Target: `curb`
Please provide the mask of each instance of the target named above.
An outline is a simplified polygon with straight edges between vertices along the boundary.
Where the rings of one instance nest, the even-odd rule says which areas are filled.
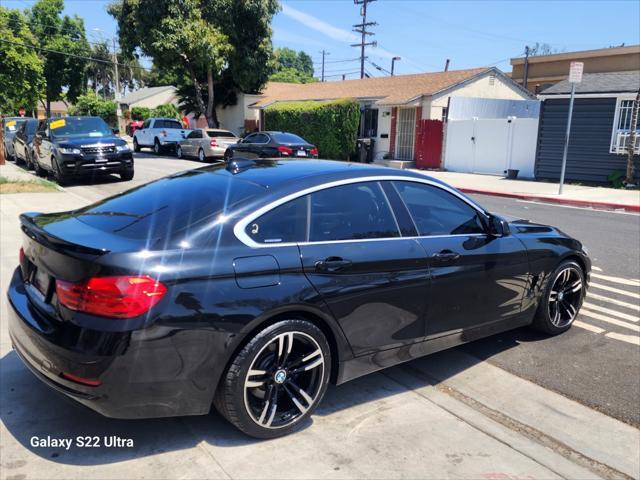
[[[631,205],[606,202],[560,198],[547,197],[537,195],[523,194],[466,188],[457,188],[462,192],[469,194],[477,194],[518,199],[538,202],[543,203],[558,204],[581,207],[589,207],[598,210],[603,210],[607,211],[616,210],[622,210],[627,212],[640,213],[640,205]]]

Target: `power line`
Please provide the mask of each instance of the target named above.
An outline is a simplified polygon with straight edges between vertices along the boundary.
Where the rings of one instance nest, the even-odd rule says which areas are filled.
[[[352,44],[351,47],[358,47],[361,49],[360,62],[360,78],[364,78],[365,71],[364,67],[365,57],[365,50],[366,46],[377,46],[377,41],[366,42],[367,35],[374,35],[374,33],[367,30],[367,27],[377,26],[376,22],[366,22],[367,8],[367,4],[376,0],[354,0],[354,5],[362,5],[360,14],[362,18],[362,23],[360,24],[353,25],[353,31],[361,34],[361,42],[357,44]]]
[[[0,39],[0,42],[42,51],[76,58],[83,59],[99,63],[102,63],[114,65],[115,64],[119,66],[136,69],[151,71],[152,69],[138,65],[127,64],[106,60],[91,57],[63,52],[59,51],[36,46],[23,44],[23,43],[8,41],[10,40]]]
[[[344,63],[356,61],[360,60],[360,58],[358,57],[356,58],[348,59],[344,59],[331,61],[327,61],[324,63],[328,64],[339,63]],[[319,65],[322,64],[322,61],[317,61],[312,63],[317,64]]]
[[[374,61],[367,60],[367,63],[371,64],[373,67],[382,72],[387,74],[391,75],[391,72],[373,62]]]

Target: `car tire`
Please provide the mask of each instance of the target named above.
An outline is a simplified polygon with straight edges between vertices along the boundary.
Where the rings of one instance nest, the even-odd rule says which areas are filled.
[[[198,151],[198,159],[200,162],[204,162],[206,161],[206,157],[203,149],[201,147]]]
[[[136,138],[134,136],[133,142],[134,152],[140,152],[140,147]]]
[[[33,157],[33,165],[35,172],[35,174],[39,177],[44,177],[47,175],[47,171],[43,168],[41,166],[39,162],[37,157]]]
[[[25,154],[25,166],[27,170],[33,170],[34,168],[33,163],[32,156],[29,150],[27,150]]]
[[[227,149],[224,154],[223,157],[224,162],[228,163],[233,157],[233,152],[229,149]]]
[[[153,150],[156,155],[160,155],[162,152],[162,147],[158,139],[156,137],[154,140]]]
[[[533,327],[550,335],[557,335],[569,329],[575,320],[584,300],[586,289],[585,275],[581,266],[573,260],[565,260],[559,264],[551,274],[541,297],[533,322]]]
[[[121,181],[129,181],[133,179],[134,177],[134,170],[132,169],[128,170],[125,170],[123,171],[119,174]]]
[[[182,159],[183,158],[183,154],[182,149],[180,145],[179,144],[176,148],[176,155],[178,159]]]
[[[58,163],[56,159],[52,158],[53,175],[55,180],[58,185],[62,187],[67,185],[69,180],[68,176],[67,176],[62,172]]]
[[[230,423],[249,436],[262,439],[281,437],[300,429],[315,410],[325,394],[331,370],[331,352],[326,337],[318,327],[305,320],[293,319],[280,321],[265,328],[256,334],[233,358],[218,386],[214,400],[215,407]]]

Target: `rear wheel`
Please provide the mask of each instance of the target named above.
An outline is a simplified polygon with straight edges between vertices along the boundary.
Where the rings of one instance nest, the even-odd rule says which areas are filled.
[[[134,151],[136,152],[140,152],[140,147],[136,138],[134,136],[133,143]]]
[[[569,329],[577,316],[584,300],[585,288],[585,277],[581,266],[573,260],[562,261],[554,271],[540,301],[533,325],[539,330],[552,335],[556,335]]]
[[[233,152],[229,149],[228,148],[225,152],[223,157],[224,161],[228,163],[232,158],[233,156]]]
[[[182,149],[180,145],[179,144],[176,148],[176,155],[178,159],[182,159],[183,157],[183,153]]]
[[[156,138],[155,137],[154,142],[153,150],[156,155],[159,155],[162,151],[162,147],[158,139]]]
[[[220,413],[235,426],[248,435],[258,438],[273,438],[286,435],[300,428],[303,423],[313,412],[323,397],[329,380],[331,357],[328,342],[320,329],[311,323],[303,320],[284,320],[267,327],[256,335],[234,358],[218,388],[214,402]]]
[[[198,152],[198,159],[200,162],[204,162],[206,159],[206,157],[203,149],[201,147]]]

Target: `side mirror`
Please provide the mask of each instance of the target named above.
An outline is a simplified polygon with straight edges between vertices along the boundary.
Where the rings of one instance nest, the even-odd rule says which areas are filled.
[[[500,237],[508,235],[510,232],[509,226],[507,221],[500,217],[495,215],[490,215],[488,224],[489,234],[496,237]]]

